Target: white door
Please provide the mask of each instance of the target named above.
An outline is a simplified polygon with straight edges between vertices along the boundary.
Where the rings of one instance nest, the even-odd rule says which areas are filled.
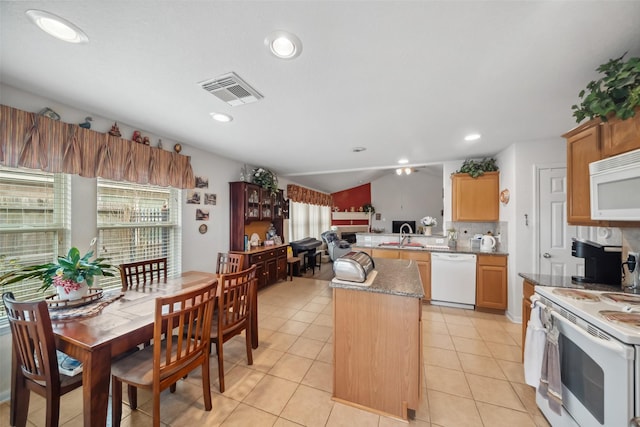
[[[561,166],[556,168],[544,168],[538,169],[539,231],[539,247],[538,259],[539,273],[556,277],[582,275],[584,259],[571,256],[572,237],[576,237],[576,227],[567,225],[566,206],[566,168]]]

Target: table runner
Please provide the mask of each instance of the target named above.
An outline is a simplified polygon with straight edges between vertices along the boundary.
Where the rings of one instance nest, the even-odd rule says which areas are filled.
[[[64,308],[60,308],[53,310],[49,310],[51,320],[61,320],[85,317],[89,317],[99,313],[105,306],[125,295],[118,290],[117,291],[105,292],[102,298],[98,300],[85,305],[74,307]]]

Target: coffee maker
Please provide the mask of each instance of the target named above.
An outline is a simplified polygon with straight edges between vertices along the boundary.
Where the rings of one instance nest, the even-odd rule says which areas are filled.
[[[585,259],[585,276],[572,276],[572,280],[582,283],[596,283],[620,286],[622,281],[621,270],[621,266],[622,246],[616,246],[603,245],[588,240],[573,239],[572,246],[572,256]]]

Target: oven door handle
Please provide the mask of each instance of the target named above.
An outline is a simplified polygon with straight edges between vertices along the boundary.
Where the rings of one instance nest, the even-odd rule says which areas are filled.
[[[621,356],[627,360],[633,360],[634,356],[633,348],[631,346],[625,345],[617,341],[608,340],[596,337],[590,334],[580,327],[574,324],[573,323],[554,311],[551,311],[551,315],[565,326],[570,328],[579,334],[583,336],[583,338],[592,342],[593,343],[606,348],[611,351]]]

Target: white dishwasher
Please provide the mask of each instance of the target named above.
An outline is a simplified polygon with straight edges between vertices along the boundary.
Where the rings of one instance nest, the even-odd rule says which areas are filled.
[[[476,298],[476,254],[449,253],[431,253],[431,303],[435,305],[444,305],[461,308],[474,309]]]

